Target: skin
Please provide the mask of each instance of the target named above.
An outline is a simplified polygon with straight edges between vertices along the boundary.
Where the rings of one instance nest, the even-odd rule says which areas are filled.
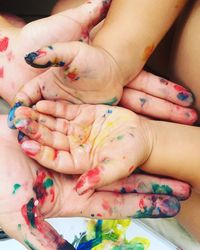
[[[7,128],[5,116],[1,116],[0,119],[1,128],[0,133],[1,142],[0,147],[0,182],[1,188],[0,225],[7,234],[21,242],[27,249],[48,249],[52,250],[63,249],[72,249],[68,243],[62,239],[62,237],[43,219],[51,217],[81,216],[93,218],[127,218],[137,217],[139,213],[144,217],[148,216],[157,217],[163,216],[166,217],[175,215],[179,209],[179,202],[174,196],[181,200],[188,198],[190,194],[190,186],[184,183],[172,180],[163,179],[147,176],[143,179],[142,175],[134,176],[116,183],[112,186],[105,187],[93,193],[91,191],[86,193],[80,197],[74,188],[78,177],[75,177],[59,174],[52,171],[48,171],[40,165],[25,156],[18,145],[16,139],[16,132],[12,131]],[[156,184],[160,186],[168,186],[172,191],[173,196],[163,195],[158,195],[152,187]],[[127,188],[128,185],[130,189],[126,194],[120,193],[121,187]],[[148,194],[133,194],[132,191],[142,193],[150,193]],[[142,184],[146,189],[141,191]],[[144,211],[152,211],[148,214]],[[163,190],[159,192],[163,194]],[[152,195],[154,191],[156,194]]]
[[[91,4],[86,3],[72,10],[67,10],[53,16],[30,23],[21,28],[14,26],[10,23],[10,18],[6,19],[1,16],[0,21],[0,75],[1,89],[0,94],[10,105],[16,94],[23,85],[24,84],[43,72],[41,69],[34,69],[28,66],[25,62],[24,57],[27,53],[37,49],[48,44],[59,42],[76,41],[80,39],[88,40],[88,33],[91,28],[103,18],[106,12],[105,6],[101,0],[93,0]],[[7,42],[6,47],[4,42],[6,38]],[[51,30],[51,34],[48,32]],[[14,91],[10,91],[11,88]]]

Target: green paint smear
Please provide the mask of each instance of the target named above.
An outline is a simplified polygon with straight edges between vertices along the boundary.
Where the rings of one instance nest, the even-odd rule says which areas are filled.
[[[165,194],[170,195],[174,192],[173,191],[168,185],[166,185],[152,184],[152,187],[153,193],[158,194]]]
[[[100,221],[90,220],[87,225],[87,230],[86,235],[82,235],[77,246],[77,250],[101,250],[108,249],[108,245],[110,250],[148,250],[150,246],[150,241],[146,238],[136,237],[130,240],[126,240],[126,233],[131,223],[130,219],[126,220],[108,220]],[[76,242],[79,240],[76,236]]]
[[[33,246],[29,241],[25,239],[24,242],[31,250],[39,250]]]
[[[119,140],[123,139],[124,136],[123,135],[119,135],[118,137],[117,135],[117,140]]]
[[[18,230],[21,230],[22,225],[20,224],[18,224]]]
[[[113,106],[112,105],[114,104],[119,100],[115,97],[112,98],[112,99],[102,104]]]
[[[22,186],[20,184],[16,183],[15,185],[14,183],[13,190],[12,194],[16,194],[17,190]]]
[[[44,187],[47,188],[52,187],[54,183],[52,179],[48,178],[43,184]]]

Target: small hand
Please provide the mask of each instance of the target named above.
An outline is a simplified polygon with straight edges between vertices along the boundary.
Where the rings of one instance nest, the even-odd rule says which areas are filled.
[[[44,46],[57,42],[77,41],[80,40],[88,42],[89,36],[89,31],[94,26],[105,16],[109,6],[110,0],[105,1],[101,0],[90,0],[92,1],[87,1],[82,5],[76,8],[67,10],[52,16],[29,23],[22,28],[8,27],[1,29],[0,40],[0,71],[1,95],[5,100],[11,104],[17,93],[24,84],[43,72],[41,69],[34,69],[26,64],[24,58],[25,54],[38,48]]]
[[[58,234],[44,219],[52,217],[81,216],[100,219],[139,218],[151,217],[155,218],[162,217],[170,217],[176,215],[179,210],[180,205],[177,199],[183,200],[189,197],[190,193],[190,188],[188,184],[173,180],[156,178],[151,176],[135,175],[109,186],[103,188],[94,193],[88,192],[81,196],[76,193],[74,187],[78,177],[74,177],[56,173],[50,170],[48,171],[37,163],[26,157],[21,150],[17,143],[15,133],[6,127],[6,117],[0,117],[0,123],[1,125],[0,134],[1,141],[0,148],[0,226],[5,230],[8,235],[16,239],[29,249],[36,249],[41,250],[45,249],[52,250],[64,249],[69,250],[74,248]],[[134,194],[131,192],[137,192],[140,194]]]

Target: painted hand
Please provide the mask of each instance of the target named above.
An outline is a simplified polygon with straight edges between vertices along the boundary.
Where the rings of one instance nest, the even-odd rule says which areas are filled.
[[[88,192],[81,196],[78,195],[74,188],[77,179],[78,178],[56,173],[50,170],[48,171],[37,163],[24,155],[17,143],[16,138],[16,133],[7,128],[5,117],[0,117],[0,125],[1,123],[0,135],[1,140],[0,149],[0,225],[7,234],[24,244],[28,249],[49,250],[69,250],[74,248],[58,234],[44,219],[52,217],[75,216],[82,216],[94,218],[138,218],[153,217],[153,218],[174,216],[179,210],[180,205],[178,199],[181,200],[188,198],[190,193],[190,187],[185,183],[173,180],[164,179],[148,176],[136,175],[120,181],[114,184],[103,188],[97,192]],[[142,194],[134,194],[131,192],[137,192]]]
[[[140,114],[160,119],[189,125],[194,123],[197,119],[197,114],[195,110],[188,108],[193,102],[193,97],[191,93],[183,87],[179,85],[157,76],[143,70],[138,76],[127,85],[124,89],[122,98],[120,102],[120,105],[133,111]]]
[[[29,23],[22,28],[16,28],[11,26],[1,30],[0,35],[0,80],[1,88],[0,93],[3,98],[11,104],[11,103],[19,90],[24,84],[43,72],[43,70],[30,67],[25,62],[24,55],[29,52],[37,49],[40,47],[57,42],[62,42],[82,40],[87,41],[90,29],[98,23],[105,15],[109,6],[110,0],[105,1],[103,0],[92,0],[74,9],[67,10],[47,18],[41,19],[37,21]]]
[[[41,101],[36,104],[35,110],[27,107],[19,107],[15,112],[14,124],[16,128],[26,135],[25,139],[20,135],[19,139],[22,148],[26,154],[39,163],[44,166],[55,171],[67,174],[83,174],[79,179],[76,188],[80,195],[90,189],[95,189],[103,186],[130,175],[135,168],[143,164],[149,157],[152,151],[153,145],[153,136],[150,124],[147,120],[126,109],[118,107],[112,107],[104,105],[75,105],[64,102],[45,101]]]

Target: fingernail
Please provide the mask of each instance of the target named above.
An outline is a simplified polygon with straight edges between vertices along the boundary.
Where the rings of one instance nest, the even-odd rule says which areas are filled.
[[[23,142],[21,145],[22,149],[25,153],[27,155],[31,157],[34,157],[35,156],[40,152],[41,148],[40,144],[35,141],[30,140]]]
[[[102,169],[101,167],[97,167],[97,168],[92,169],[87,172],[87,173],[80,177],[80,178],[77,183],[75,187],[76,192],[80,195],[81,195],[87,192],[88,190],[93,189],[94,189],[94,186],[99,183],[101,179],[101,175]]]
[[[10,110],[8,115],[7,122],[9,128],[14,129],[16,128],[14,124],[15,113],[16,109],[24,105],[23,104],[22,102],[18,102],[14,104],[14,105]]]
[[[140,208],[133,216],[133,218],[167,218],[175,216],[179,211],[180,209],[180,204],[178,200],[175,197],[171,196],[161,196],[149,195],[149,197],[146,196],[139,201],[139,208]]]
[[[26,140],[28,140],[28,138],[23,132],[19,131],[17,139],[18,139],[18,143],[21,144]]]
[[[180,92],[177,94],[177,98],[182,101],[185,101],[189,103],[193,103],[194,99],[192,94],[188,92]]]
[[[14,122],[15,127],[18,129],[22,129],[27,128],[28,124],[29,126],[30,120],[26,119],[15,119]]]

